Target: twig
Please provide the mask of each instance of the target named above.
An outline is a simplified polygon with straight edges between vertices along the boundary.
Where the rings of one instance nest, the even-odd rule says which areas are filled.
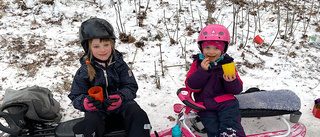
[[[162,53],[161,44],[159,44],[160,52],[160,60],[162,73],[162,76],[164,76],[163,64]]]
[[[156,88],[160,89],[160,78],[157,73],[156,66],[156,61],[154,61],[155,69],[155,76]]]
[[[185,65],[173,65],[171,66],[164,66],[164,68],[176,67],[180,67]]]
[[[181,43],[181,40],[179,40],[180,45],[182,49],[182,53],[181,53],[183,57],[184,55],[183,51],[184,52],[185,51],[184,48]]]
[[[165,16],[165,9],[164,12],[164,17],[163,18],[164,22],[167,32],[169,38],[171,39],[171,37],[169,33],[169,32],[166,21]]]
[[[137,3],[136,5],[136,0],[134,0],[135,9],[136,15],[136,24],[139,25],[138,19],[138,15],[137,6],[136,7]]]
[[[147,3],[146,9],[145,9],[144,14],[145,16],[148,9],[150,1],[151,0],[148,0]]]
[[[179,30],[179,15],[180,17],[179,13],[181,12],[177,11],[177,24],[176,22],[177,26],[176,24],[176,30],[177,34],[176,37],[176,41],[178,41],[178,36],[179,38],[178,34]]]
[[[185,39],[184,53],[185,64],[186,66],[186,71],[190,70],[189,69],[189,63],[187,61],[186,54],[187,56],[186,49],[186,44],[187,46],[186,41],[188,40]]]
[[[318,78],[318,84],[313,88],[310,89],[312,90],[316,88],[320,85],[320,80]]]
[[[286,56],[286,61],[287,61],[290,51],[290,50],[292,47],[292,45],[293,47],[295,43],[294,41],[290,47],[289,46],[288,52]]]
[[[178,8],[179,11],[182,10],[182,6],[180,5],[182,5],[180,0],[179,1],[179,10]]]
[[[287,30],[289,29],[287,29],[289,22],[289,8],[290,4],[289,0],[287,2],[287,14],[286,21],[285,30],[284,39],[287,39]]]
[[[132,59],[132,64],[131,64],[130,68],[132,71],[132,67],[134,63],[134,61],[136,57],[138,49],[138,47],[136,47],[136,49],[133,60]]]
[[[235,44],[236,44],[236,36],[235,35],[237,30],[236,27],[237,21],[237,17],[238,11],[236,10],[236,6],[235,5],[236,1],[234,0],[233,1],[233,27],[232,42],[230,43]]]

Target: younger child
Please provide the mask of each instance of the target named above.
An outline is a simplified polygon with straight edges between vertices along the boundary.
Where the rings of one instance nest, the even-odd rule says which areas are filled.
[[[138,85],[132,72],[128,66],[124,61],[121,53],[115,49],[115,39],[114,30],[110,23],[103,19],[97,18],[93,18],[85,21],[81,24],[79,32],[81,44],[85,52],[84,56],[80,60],[81,66],[75,74],[70,93],[68,96],[72,101],[74,107],[79,110],[85,112],[85,118],[74,126],[74,133],[79,136],[90,137],[96,136],[101,137],[106,133],[113,130],[125,129],[127,137],[150,137],[150,123],[146,113],[139,106],[134,100],[138,89]],[[88,93],[89,88],[99,86],[103,88],[103,102],[92,97]]]
[[[199,103],[203,103],[206,108],[206,111],[198,112],[201,120],[209,137],[221,137],[233,135],[240,137],[246,137],[241,123],[241,118],[239,110],[239,101],[233,96],[242,92],[242,82],[238,74],[228,75],[223,73],[222,65],[224,64],[233,62],[233,58],[226,54],[230,40],[230,36],[228,30],[224,26],[216,24],[211,24],[202,29],[198,38],[198,45],[201,53],[193,56],[194,60],[188,73],[185,83],[186,86],[189,91],[194,92],[195,101]]]

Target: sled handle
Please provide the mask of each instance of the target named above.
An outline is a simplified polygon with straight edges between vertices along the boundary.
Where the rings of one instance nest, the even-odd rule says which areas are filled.
[[[8,125],[9,126],[4,126],[1,122],[0,125],[0,130],[4,132],[11,134],[9,135],[14,135],[16,136],[21,132],[24,127],[26,123],[24,119],[24,117],[28,110],[28,106],[26,104],[16,103],[11,103],[13,104],[8,104],[0,108],[0,118],[4,118]],[[14,113],[10,113],[10,110],[8,110],[9,113],[3,111],[5,110],[12,107],[20,107],[21,109],[14,110]]]
[[[190,92],[185,88],[180,88],[179,90],[178,88],[177,94],[180,100],[188,107],[197,111],[202,111],[206,110],[205,106],[201,104],[194,102],[191,96],[191,92]],[[187,93],[182,92],[182,91],[186,91]]]

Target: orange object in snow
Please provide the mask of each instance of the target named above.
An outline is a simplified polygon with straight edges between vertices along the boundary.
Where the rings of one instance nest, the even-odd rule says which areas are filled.
[[[314,105],[313,111],[312,111],[314,116],[318,118],[320,118],[320,103],[318,103]]]
[[[263,40],[258,34],[254,39],[255,42],[259,44],[260,44],[264,41]]]

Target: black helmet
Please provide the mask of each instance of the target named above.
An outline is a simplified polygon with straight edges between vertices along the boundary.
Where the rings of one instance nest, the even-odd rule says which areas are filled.
[[[116,37],[114,34],[114,30],[111,24],[105,20],[104,19],[96,18],[92,18],[83,22],[80,27],[79,32],[79,36],[81,44],[84,49],[86,54],[88,53],[88,44],[87,40],[97,38],[111,38],[115,41]]]

